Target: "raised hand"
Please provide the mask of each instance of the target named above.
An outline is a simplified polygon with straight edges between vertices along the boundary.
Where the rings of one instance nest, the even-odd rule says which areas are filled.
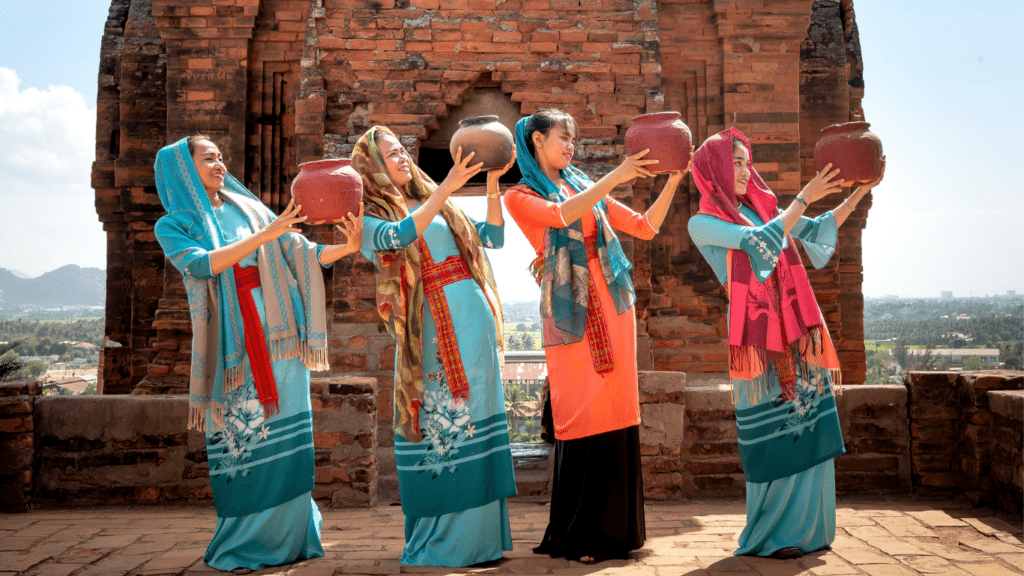
[[[814,202],[826,196],[841,191],[842,179],[835,180],[840,173],[839,169],[831,170],[833,164],[829,163],[811,179],[798,195],[798,198],[802,198],[807,204]]]
[[[487,174],[488,188],[488,192],[490,193],[492,181],[496,192],[497,190],[497,184],[500,177],[507,173],[516,162],[517,152],[515,146],[513,146],[511,158],[509,162],[504,167],[490,170]]]
[[[659,162],[656,159],[643,159],[650,151],[650,149],[646,149],[633,155],[627,156],[625,160],[611,172],[615,175],[616,182],[621,184],[635,178],[650,177],[655,175],[645,167]]]
[[[865,189],[871,189],[876,186],[881,182],[884,177],[886,159],[883,155],[881,169],[878,178],[873,181],[866,183],[860,185],[859,187]]]
[[[363,206],[361,203],[358,215],[353,215],[350,211],[340,223],[335,225],[336,229],[344,235],[346,239],[345,245],[347,253],[353,253],[359,250],[362,244],[363,226]]]
[[[287,233],[293,232],[298,233],[301,231],[295,226],[307,220],[307,216],[299,216],[301,206],[294,203],[294,199],[292,199],[282,214],[258,233],[259,243],[262,244],[274,240]]]
[[[449,195],[463,186],[482,169],[483,163],[481,162],[470,165],[471,160],[475,156],[475,152],[471,152],[464,159],[462,156],[462,147],[460,146],[457,151],[454,165],[446,177],[438,187],[438,191],[445,195]]]

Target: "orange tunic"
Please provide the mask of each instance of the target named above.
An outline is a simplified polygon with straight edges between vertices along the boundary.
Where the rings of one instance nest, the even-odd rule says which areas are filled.
[[[634,307],[618,315],[597,260],[591,258],[587,264],[600,301],[611,340],[614,370],[600,375],[594,367],[587,335],[578,343],[545,347],[545,352],[550,384],[550,391],[556,439],[571,440],[638,425],[640,421],[636,356],[636,329]],[[541,198],[529,192],[529,186],[520,185],[505,192],[505,207],[539,255],[543,249],[543,239],[546,228],[567,226],[562,218],[560,205]],[[609,222],[613,228],[642,239],[652,239],[656,232],[650,225],[645,215],[639,214],[616,200],[607,197]],[[588,211],[581,219],[584,236],[594,236],[598,229],[593,213]]]

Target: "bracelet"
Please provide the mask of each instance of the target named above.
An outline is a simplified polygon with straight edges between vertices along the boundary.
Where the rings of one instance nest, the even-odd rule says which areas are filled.
[[[488,193],[486,197],[494,199],[502,197],[501,196],[501,193],[497,193],[493,194]]]
[[[808,203],[805,200],[798,196],[796,196],[795,199],[797,201],[804,205],[806,207],[804,208],[809,207]]]

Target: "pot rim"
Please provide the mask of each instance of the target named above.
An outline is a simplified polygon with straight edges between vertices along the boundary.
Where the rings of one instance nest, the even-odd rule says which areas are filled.
[[[488,122],[495,122],[499,121],[499,116],[495,115],[480,115],[482,116],[477,116],[465,118],[459,121],[460,127],[469,125]]]
[[[862,127],[866,129],[870,127],[870,123],[865,121],[852,121],[850,122],[833,124],[821,129],[821,133],[825,133],[829,131],[838,131],[839,129],[850,128],[858,128]]]
[[[681,113],[677,111],[663,111],[661,112],[657,112],[638,115],[632,118],[632,122],[644,121],[653,119],[670,118],[681,119]]]
[[[351,158],[323,158],[318,160],[309,161],[298,164],[299,168],[316,166],[321,165],[330,165],[340,163],[347,165],[351,165]]]

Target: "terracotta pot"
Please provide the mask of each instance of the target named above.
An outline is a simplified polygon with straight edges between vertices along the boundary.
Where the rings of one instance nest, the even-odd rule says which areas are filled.
[[[648,165],[647,169],[655,173],[666,173],[686,168],[691,158],[692,138],[690,130],[682,120],[679,112],[670,111],[640,115],[632,119],[633,124],[625,133],[625,145],[627,154],[632,155],[647,149],[651,151],[643,158],[659,160],[658,164]]]
[[[460,126],[453,135],[450,144],[450,152],[454,160],[459,146],[463,148],[463,159],[471,152],[477,153],[470,161],[469,166],[484,162],[483,171],[504,167],[511,160],[514,140],[511,131],[498,121],[498,116],[492,115],[483,116],[467,118],[460,121]]]
[[[822,130],[822,136],[816,145],[814,153],[818,172],[830,163],[841,170],[839,177],[846,182],[858,184],[872,181],[878,178],[881,172],[883,151],[880,139],[868,130],[870,123],[858,121],[828,126]]]
[[[300,171],[293,181],[291,188],[292,197],[297,205],[301,205],[301,215],[307,216],[307,224],[331,223],[341,221],[350,212],[354,215],[358,215],[362,197],[362,178],[351,166],[351,159],[325,159],[299,164]]]

